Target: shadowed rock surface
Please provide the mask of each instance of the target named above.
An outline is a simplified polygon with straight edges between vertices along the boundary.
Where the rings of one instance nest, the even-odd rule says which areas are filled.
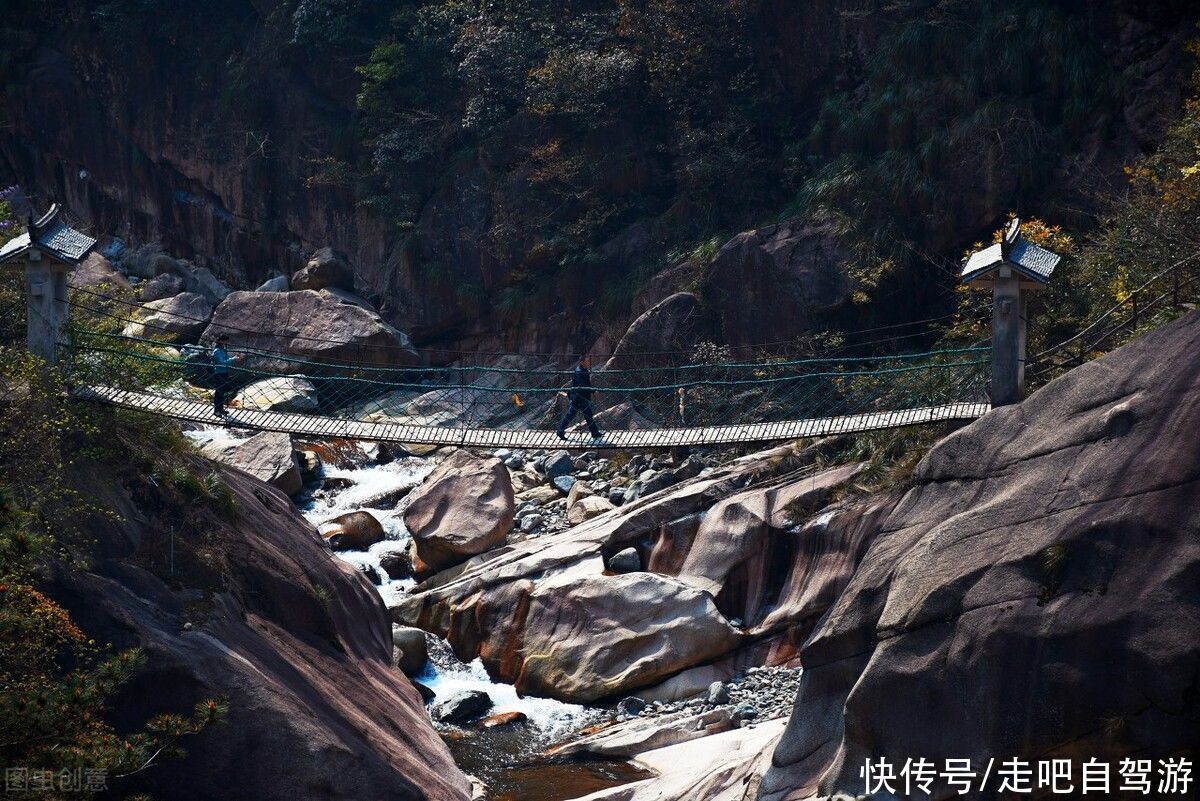
[[[98,252],[91,252],[76,269],[69,273],[68,284],[73,288],[79,287],[111,291],[116,290],[130,290],[131,286],[126,276],[116,269],[108,259]]]
[[[612,370],[641,367],[646,357],[640,355],[670,352],[689,352],[707,331],[708,327],[705,313],[698,298],[692,293],[678,292],[664,299],[634,319],[616,346],[612,355],[604,365],[604,369]]]
[[[1200,651],[1200,449],[1200,315],[1195,312],[1053,382],[1021,404],[999,409],[942,441],[917,468],[916,485],[878,524],[878,532],[849,583],[802,651],[804,673],[792,717],[763,784],[762,800],[781,801],[863,789],[859,769],[867,755],[902,764],[906,758],[1035,758],[1159,758],[1176,752],[1195,755],[1200,727]]]
[[[240,472],[218,468],[239,507],[233,521],[193,504],[186,510],[154,503],[156,488],[141,476],[127,476],[123,485],[108,471],[91,471],[80,481],[85,496],[121,514],[126,523],[98,516],[87,529],[98,551],[86,569],[59,570],[49,588],[90,636],[119,648],[142,647],[148,663],[121,693],[118,725],[140,725],[149,715],[167,710],[184,712],[200,700],[224,695],[229,702],[228,720],[186,740],[186,758],[166,761],[120,784],[121,790],[186,801],[235,797],[289,800],[302,799],[392,798],[416,801],[468,801],[471,787],[430,725],[417,690],[391,663],[392,640],[384,609],[376,592],[353,567],[337,560],[283,494]],[[175,575],[152,556],[166,549],[167,524],[174,525]]]
[[[344,255],[328,247],[315,250],[304,268],[296,272],[291,278],[291,288],[295,290],[318,290],[330,287],[353,291],[353,272]]]
[[[810,328],[818,316],[832,311],[849,300],[852,287],[847,268],[850,256],[831,226],[804,225],[800,220],[740,233],[722,247],[708,267],[703,292],[704,303],[716,312],[723,343],[736,347],[775,340],[781,331],[800,331]]]
[[[164,273],[142,283],[138,286],[140,299],[144,302],[154,301],[176,296],[186,289],[183,279],[172,273]]]

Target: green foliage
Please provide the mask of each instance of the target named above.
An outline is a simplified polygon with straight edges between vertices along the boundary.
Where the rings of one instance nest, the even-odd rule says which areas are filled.
[[[827,443],[826,449],[816,460],[817,467],[823,468],[846,464],[865,463],[865,467],[845,493],[851,495],[863,495],[910,487],[916,467],[925,456],[946,434],[946,426],[921,425],[839,437]]]
[[[1039,596],[1039,604],[1043,605],[1053,598],[1061,584],[1071,553],[1069,545],[1065,543],[1058,543],[1045,547],[1040,553],[1040,563],[1038,567],[1041,573],[1043,589]]]
[[[1131,190],[1108,209],[1097,232],[1089,238],[1067,269],[1044,306],[1052,317],[1048,339],[1055,343],[1078,331],[1094,329],[1081,339],[1079,359],[1106,352],[1141,332],[1179,316],[1200,299],[1200,233],[1194,221],[1200,217],[1200,97],[1187,100],[1182,116],[1170,128],[1158,150],[1127,168]],[[1200,68],[1192,80],[1192,91],[1200,90]],[[1200,38],[1190,44],[1192,52],[1200,56]]]
[[[638,287],[686,244],[784,212],[833,222],[844,238],[859,304],[873,300],[879,287],[926,258],[920,247],[934,241],[940,250],[967,217],[973,226],[995,212],[996,197],[1014,206],[1037,196],[1083,136],[1102,129],[1115,112],[1120,80],[1094,31],[1091,11],[1077,4],[995,0],[871,2],[858,11],[868,50],[848,40],[836,66],[837,83],[816,85],[805,106],[780,79],[778,59],[763,50],[763,21],[781,13],[753,0],[504,0],[409,0],[382,10],[341,0],[303,0],[294,13],[297,43],[321,31],[329,48],[370,41],[369,54],[359,66],[358,125],[370,162],[356,163],[343,152],[315,161],[311,185],[350,187],[404,230],[411,228],[435,192],[459,192],[461,206],[480,209],[480,247],[511,272],[488,284],[488,296],[505,316],[536,313],[544,297],[557,309],[599,301],[606,312],[622,310]],[[625,275],[605,274],[602,288],[581,278],[612,262],[600,250],[644,220],[660,220],[662,227],[626,246]],[[447,253],[429,253],[416,259],[446,260]]]
[[[683,237],[746,219],[746,206],[727,202],[731,192],[762,199],[772,196],[767,140],[776,136],[774,123],[784,118],[765,91],[749,44],[729,32],[751,25],[753,2],[714,0],[699,14],[690,3],[667,0],[634,3],[623,0],[512,0],[502,3],[444,0],[409,4],[398,10],[359,72],[363,82],[357,104],[372,153],[372,204],[387,196],[400,225],[410,226],[445,168],[447,152],[465,156],[462,166],[497,152],[506,154],[484,247],[498,259],[518,265],[506,287],[498,287],[503,307],[569,303],[590,289],[577,275],[589,272],[596,248],[635,220],[686,207],[676,231]],[[643,270],[605,294],[606,309],[627,304],[631,291],[648,273]],[[656,241],[645,254],[648,265],[662,256]]]
[[[292,43],[308,48],[317,48],[327,52],[350,52],[359,51],[370,42],[369,30],[385,18],[385,10],[390,4],[375,0],[299,0],[292,15],[293,31]]]
[[[1103,123],[1115,100],[1116,79],[1083,7],[1027,1],[978,0],[974,2],[912,2],[893,5],[894,19],[870,53],[862,56],[863,85],[828,95],[806,139],[806,149],[814,156],[814,170],[799,196],[801,209],[825,208],[844,216],[855,233],[875,249],[881,275],[912,259],[905,243],[939,238],[962,224],[963,202],[969,212],[987,211],[984,199],[994,194],[1017,200],[1029,196],[1048,182],[1054,164],[1079,136]]]
[[[11,186],[0,190],[0,245],[4,244],[22,232],[21,224],[11,205],[17,193],[17,187]]]
[[[1194,222],[1200,217],[1200,97],[1187,100],[1181,117],[1171,126],[1158,149],[1128,167],[1129,191],[1109,203],[1097,229],[1081,240],[1036,218],[1022,221],[1023,236],[1066,257],[1047,288],[1031,297],[1028,377],[1037,385],[1086,360],[1104,354],[1139,334],[1177,318],[1200,301],[1200,234]],[[947,342],[979,341],[987,338],[988,293],[970,292],[960,286],[960,315],[946,333]],[[1200,72],[1193,79],[1193,89],[1200,88]],[[1200,39],[1189,48],[1200,53]]]

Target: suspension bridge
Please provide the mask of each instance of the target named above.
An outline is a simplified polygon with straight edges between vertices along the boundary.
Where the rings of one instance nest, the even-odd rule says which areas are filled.
[[[598,440],[578,429],[568,432],[565,444],[554,429],[567,407],[572,370],[559,359],[512,354],[471,365],[460,359],[446,366],[389,366],[378,345],[361,361],[303,358],[283,347],[263,347],[268,338],[262,330],[234,329],[225,333],[250,335],[256,346],[229,349],[242,361],[230,367],[231,399],[224,416],[213,413],[211,346],[180,344],[141,321],[142,336],[129,336],[122,326],[139,318],[135,311],[114,311],[112,299],[73,299],[71,321],[61,354],[75,396],[197,424],[228,426],[317,438],[339,438],[428,445],[523,448],[577,447],[635,449],[746,443],[862,432],[978,417],[990,409],[986,391],[989,348],[978,347],[866,356],[824,355],[793,358],[695,360],[695,354],[626,354],[619,369],[599,365],[593,372],[593,412],[604,433]]]

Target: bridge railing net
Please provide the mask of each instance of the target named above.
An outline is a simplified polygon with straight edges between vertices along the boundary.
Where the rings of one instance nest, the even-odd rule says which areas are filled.
[[[782,358],[760,361],[684,361],[666,364],[662,355],[655,356],[653,365],[615,369],[593,368],[592,412],[605,431],[724,426],[875,413],[893,413],[954,403],[986,403],[987,348],[963,348],[886,356]],[[491,366],[405,367],[300,358],[281,350],[262,348],[230,348],[242,361],[228,370],[230,408],[303,413],[335,420],[436,427],[505,430],[555,429],[568,407],[571,371],[559,365],[532,365],[527,358],[502,359]],[[168,414],[180,399],[208,403],[216,377],[210,361],[210,348],[175,344],[152,336],[135,337],[116,332],[73,328],[66,348],[72,384],[138,392],[143,408]],[[571,425],[583,427],[582,414]]]

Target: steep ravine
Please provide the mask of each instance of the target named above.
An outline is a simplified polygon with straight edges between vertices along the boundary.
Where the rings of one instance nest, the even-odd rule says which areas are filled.
[[[422,674],[442,703],[463,688],[489,692],[495,712],[525,712],[527,722],[482,731],[475,720],[441,727],[463,765],[489,773],[493,799],[562,799],[587,792],[589,801],[790,801],[834,793],[860,794],[863,759],[1123,758],[1195,755],[1200,631],[1200,517],[1194,502],[1200,475],[1194,433],[1200,425],[1200,313],[1194,312],[944,437],[919,464],[906,487],[864,493],[864,464],[827,465],[839,442],[790,443],[736,457],[715,452],[616,459],[600,454],[457,452],[381,459],[382,450],[335,444],[297,446],[326,453],[324,479],[306,508],[313,524],[345,511],[371,510],[386,530],[383,542],[335,555],[283,495],[235,470],[222,470],[241,510],[235,522],[207,512],[192,513],[223,568],[221,582],[157,575],[144,561],[182,510],[155,506],[153,489],[137,476],[88,477],[81,488],[121,512],[127,523],[96,522],[99,554],[87,571],[60,574],[53,589],[85,629],[120,646],[142,644],[152,667],[130,689],[129,715],[222,693],[231,699],[230,722],[189,742],[189,757],[144,777],[151,792],[188,774],[188,786],[169,797],[210,798],[218,776],[267,798],[360,798],[386,789],[400,799],[467,799],[471,791],[414,687],[394,665],[382,594],[391,617],[445,639]],[[384,581],[383,557],[409,547],[427,558],[430,539],[470,549],[473,527],[489,536],[501,525],[502,541],[439,573]],[[425,519],[413,505],[436,508],[448,526],[405,527]],[[615,765],[595,772],[596,760],[629,761],[654,775]],[[355,467],[339,467],[338,449],[357,452]]]

